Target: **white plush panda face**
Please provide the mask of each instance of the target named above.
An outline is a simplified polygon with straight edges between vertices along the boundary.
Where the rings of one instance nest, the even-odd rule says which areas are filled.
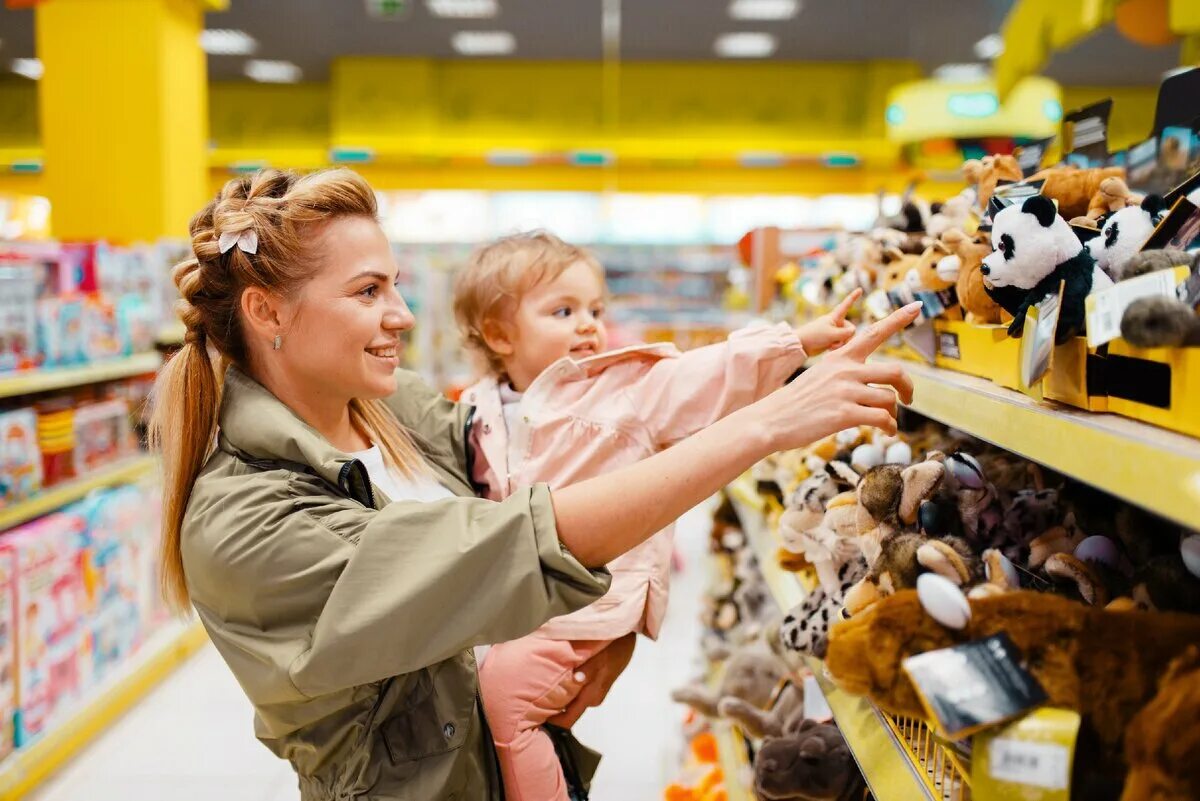
[[[1119,210],[1110,216],[1099,235],[1088,241],[1087,247],[1102,270],[1114,280],[1120,280],[1125,263],[1140,250],[1153,232],[1161,218],[1158,207],[1148,208],[1144,206],[1132,206]]]
[[[1013,205],[997,213],[993,220],[992,238],[993,252],[984,259],[981,269],[985,282],[994,287],[1015,287],[1030,290],[1054,270],[1057,265],[1070,259],[1079,253],[1082,246],[1066,221],[1058,215],[1052,201],[1039,195],[1027,200],[1021,205]]]

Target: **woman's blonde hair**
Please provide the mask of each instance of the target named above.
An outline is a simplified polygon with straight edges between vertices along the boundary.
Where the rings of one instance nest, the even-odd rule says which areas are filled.
[[[503,374],[503,366],[499,356],[487,345],[484,330],[486,323],[497,321],[503,322],[514,314],[523,294],[542,283],[554,280],[575,263],[582,262],[589,266],[603,284],[605,271],[597,259],[585,249],[568,243],[549,232],[538,230],[504,237],[475,250],[464,269],[456,279],[454,290],[454,312],[465,346],[479,357],[494,375]]]
[[[229,363],[248,370],[249,354],[239,312],[242,291],[254,286],[291,298],[319,267],[316,237],[321,225],[342,217],[378,217],[375,193],[361,177],[343,168],[304,175],[268,170],[231,180],[190,222],[192,257],[177,265],[172,274],[181,296],[177,311],[186,331],[183,346],[161,369],[154,388],[150,433],[151,445],[162,454],[165,487],[160,577],[164,596],[175,609],[184,609],[189,601],[181,554],[181,528],[194,483],[214,447],[225,368]],[[354,400],[349,407],[354,424],[379,444],[387,462],[407,476],[424,470],[424,462],[412,441],[382,400]],[[222,234],[235,234],[252,229],[259,238],[255,254],[235,246],[222,253],[218,241]]]

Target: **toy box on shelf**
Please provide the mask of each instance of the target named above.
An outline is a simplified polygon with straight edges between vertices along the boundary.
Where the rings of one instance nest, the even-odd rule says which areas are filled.
[[[42,488],[42,463],[38,443],[37,416],[33,409],[25,408],[0,413],[0,508],[30,498]]]
[[[15,593],[15,561],[12,551],[0,548],[0,760],[15,748],[15,729],[17,665],[16,658],[16,639],[14,627]]]
[[[81,544],[86,521],[80,515],[65,511],[39,519],[6,534],[0,542],[13,559],[15,575],[15,629],[17,664],[17,704],[15,716],[15,743],[20,748],[41,734],[58,711],[67,707],[83,690],[83,651],[87,644],[81,634],[80,621],[85,602],[85,590],[81,560]]]
[[[936,366],[988,379],[1007,388],[1016,389],[1019,385],[1019,340],[1009,338],[1005,325],[978,325],[960,320],[939,319],[934,321],[937,348],[935,362]]]
[[[1074,337],[1053,349],[1050,365],[1042,384],[1043,398],[1093,412],[1103,412],[1109,409],[1106,375],[1106,359],[1101,349],[1089,348],[1086,337]]]
[[[1109,391],[1108,410],[1115,413],[1191,436],[1200,437],[1200,348],[1163,348],[1143,349],[1134,347],[1121,338],[1109,343],[1106,364]]]

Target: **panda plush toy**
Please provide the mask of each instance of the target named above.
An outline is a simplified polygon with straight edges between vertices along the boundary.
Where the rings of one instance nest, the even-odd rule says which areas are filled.
[[[981,269],[988,295],[1015,317],[1007,332],[1013,337],[1021,337],[1027,311],[1051,294],[1057,294],[1060,281],[1065,283],[1056,336],[1058,345],[1085,330],[1085,298],[1094,291],[1110,287],[1114,284],[1097,265],[1093,256],[1058,213],[1053,201],[1040,194],[999,211],[994,217],[991,237],[993,252],[984,259]]]
[[[1122,268],[1129,258],[1139,251],[1162,220],[1167,211],[1166,203],[1162,196],[1152,194],[1146,196],[1140,205],[1130,206],[1111,214],[1104,223],[1099,235],[1087,241],[1087,247],[1096,260],[1097,265],[1115,282],[1123,279]]]

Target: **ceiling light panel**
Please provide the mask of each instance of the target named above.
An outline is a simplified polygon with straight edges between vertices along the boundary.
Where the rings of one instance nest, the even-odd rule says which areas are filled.
[[[470,19],[493,18],[499,13],[499,6],[496,0],[426,0],[426,7],[429,13],[438,17],[462,19]]]
[[[256,51],[258,44],[256,40],[244,31],[227,29],[212,29],[202,31],[200,38],[202,49],[210,55],[250,55]]]
[[[957,64],[953,63],[943,65],[934,70],[933,75],[937,80],[956,83],[969,83],[985,81],[991,76],[990,68],[986,64],[968,63]]]
[[[736,20],[749,20],[760,21],[785,20],[796,16],[800,9],[800,0],[732,0],[729,5],[728,12],[730,17]]]
[[[516,40],[512,33],[503,31],[461,31],[454,34],[451,41],[453,49],[462,56],[484,56],[507,55],[513,53],[516,48]]]
[[[299,81],[302,76],[301,70],[296,64],[287,61],[269,60],[248,60],[243,71],[245,75],[255,81],[269,83],[294,83]]]
[[[726,33],[718,37],[715,43],[714,48],[717,55],[726,58],[763,58],[772,55],[777,48],[777,42],[774,36],[765,33],[755,32]]]
[[[991,34],[977,41],[974,46],[974,52],[977,58],[984,60],[992,60],[996,58],[1004,52],[1004,42],[1003,37],[999,34]]]

